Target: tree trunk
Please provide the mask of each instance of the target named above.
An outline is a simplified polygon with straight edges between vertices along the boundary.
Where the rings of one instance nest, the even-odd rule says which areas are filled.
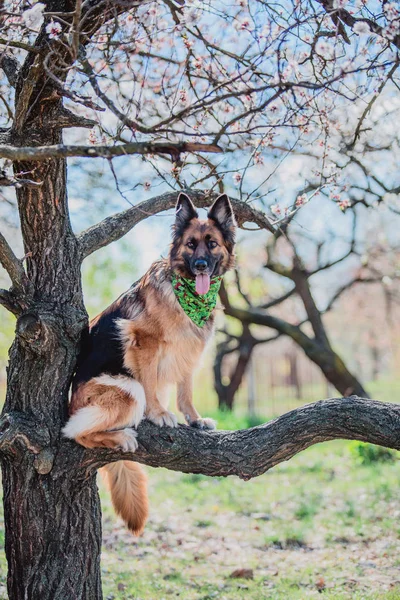
[[[45,324],[45,317],[39,316],[41,330],[46,329],[47,336],[57,331],[55,346],[38,355],[31,349],[36,343],[38,328],[34,327],[35,341],[30,338],[25,323],[38,325],[31,313],[20,317],[17,326],[17,338],[11,350],[8,374],[8,389],[1,429],[2,434],[10,437],[10,449],[3,461],[4,512],[6,541],[5,546],[8,563],[8,594],[14,600],[68,600],[72,598],[92,600],[101,599],[100,561],[101,539],[101,512],[94,472],[84,478],[74,469],[66,469],[54,462],[57,454],[61,426],[65,421],[69,380],[75,361],[77,343],[66,336],[60,323]]]
[[[232,411],[234,404],[234,398],[235,394],[229,385],[223,385],[222,388],[218,394],[218,406],[219,410],[225,410]]]
[[[222,371],[223,363],[225,356],[233,351],[229,346],[229,342],[218,344],[217,355],[214,364],[214,387],[218,396],[218,403],[219,409],[232,411],[233,409],[235,396],[242,382],[256,342],[251,333],[248,325],[245,322],[242,326],[242,333],[238,341],[238,357],[230,372],[229,380],[229,384],[224,384],[222,380]]]
[[[7,385],[7,395],[0,428],[3,448],[6,438],[8,451],[2,454],[6,547],[8,566],[8,593],[13,600],[62,600],[79,599],[96,600],[102,598],[100,570],[101,528],[101,511],[94,470],[85,476],[77,469],[64,467],[57,460],[61,439],[61,428],[67,419],[68,391],[76,360],[81,332],[87,321],[81,287],[79,247],[70,225],[67,200],[65,159],[50,159],[42,163],[19,162],[14,164],[15,172],[29,172],[30,178],[42,183],[41,187],[17,189],[17,194],[29,283],[24,310],[17,320],[16,337],[10,352]],[[46,98],[48,114],[56,115],[62,108],[57,94],[52,104],[46,94],[50,91],[42,86],[30,115],[30,121],[25,127],[24,143],[35,145],[51,145],[62,141],[61,129],[38,127],[41,112],[40,97]],[[21,73],[21,86],[28,74]],[[30,73],[32,65],[27,64],[23,67]],[[20,90],[17,86],[17,106]],[[20,141],[16,134],[15,145]]]

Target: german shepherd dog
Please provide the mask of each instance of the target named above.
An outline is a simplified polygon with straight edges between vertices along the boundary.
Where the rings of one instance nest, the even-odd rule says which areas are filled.
[[[137,447],[136,433],[131,427],[137,427],[144,416],[158,426],[177,427],[177,420],[174,414],[168,411],[168,386],[177,383],[177,405],[190,426],[214,430],[215,424],[212,419],[202,418],[194,407],[192,397],[192,377],[206,344],[213,332],[215,300],[202,321],[198,320],[196,301],[204,301],[215,283],[229,269],[233,266],[236,224],[230,201],[226,195],[219,196],[209,211],[206,220],[200,220],[197,211],[189,198],[181,193],[178,198],[172,241],[167,259],[156,261],[140,280],[103,312],[92,320],[84,338],[73,383],[69,419],[63,430],[65,436],[88,448],[102,447],[119,448],[133,453]],[[148,514],[147,483],[145,474],[137,463],[130,461],[119,461],[103,467],[111,493],[114,508],[134,534],[139,535],[143,530]],[[192,286],[193,294],[190,298],[189,312],[179,300],[179,281]]]

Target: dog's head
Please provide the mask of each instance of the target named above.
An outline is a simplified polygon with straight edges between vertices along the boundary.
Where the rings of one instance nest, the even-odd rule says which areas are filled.
[[[236,224],[231,204],[226,194],[219,196],[210,209],[205,220],[200,220],[196,209],[187,195],[181,193],[178,198],[176,209],[176,219],[173,228],[173,238],[170,250],[169,259],[171,268],[180,275],[186,278],[196,280],[196,291],[200,294],[206,294],[210,286],[210,281],[213,276],[222,275],[233,266]]]

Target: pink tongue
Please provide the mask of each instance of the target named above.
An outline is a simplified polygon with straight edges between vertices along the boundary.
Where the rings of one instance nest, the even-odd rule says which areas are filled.
[[[196,276],[196,292],[200,295],[208,294],[207,293],[210,288],[210,276],[207,274],[199,274],[197,275]]]

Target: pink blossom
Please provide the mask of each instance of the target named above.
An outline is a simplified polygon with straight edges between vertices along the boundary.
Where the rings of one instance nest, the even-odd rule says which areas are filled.
[[[198,70],[199,69],[201,69],[203,62],[202,58],[201,57],[197,57],[194,61],[193,64],[194,68]]]
[[[295,204],[296,207],[300,207],[304,205],[307,201],[307,197],[306,194],[301,194],[303,195],[299,195],[296,199]]]
[[[282,210],[279,204],[274,204],[270,206],[270,210],[274,216],[279,216],[282,214]]]
[[[147,191],[151,188],[151,183],[148,181],[146,181],[143,185],[144,190]]]
[[[345,8],[348,2],[348,0],[334,0],[333,5],[334,8],[337,9],[341,9]]]
[[[89,143],[92,144],[96,144],[98,140],[97,139],[96,133],[93,129],[89,132],[88,139]]]
[[[239,173],[237,172],[232,175],[233,179],[236,185],[239,185],[242,179],[242,175]]]
[[[342,199],[338,204],[341,210],[344,211],[351,206],[351,203],[349,199]]]
[[[179,92],[179,98],[180,102],[184,104],[187,103],[188,99],[187,94],[187,90],[183,89],[182,88]]]
[[[49,39],[59,39],[59,35],[62,31],[62,29],[61,24],[52,20],[46,25],[46,26],[45,30],[48,35]]]
[[[264,165],[264,159],[262,155],[261,156],[261,152],[257,151],[254,154],[254,161],[256,165]]]
[[[238,28],[241,30],[251,30],[251,24],[250,19],[246,18],[239,22]]]

